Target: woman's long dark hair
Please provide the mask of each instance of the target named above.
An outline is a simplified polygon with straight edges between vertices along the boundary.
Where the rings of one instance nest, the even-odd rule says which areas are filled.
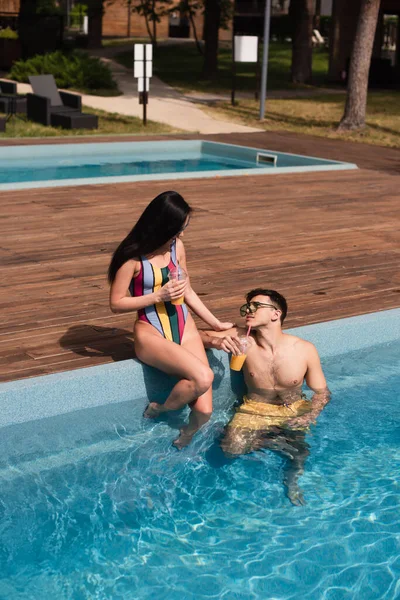
[[[110,284],[113,282],[120,267],[130,259],[138,259],[143,255],[151,254],[163,246],[171,239],[179,234],[183,227],[186,219],[192,209],[179,193],[172,191],[166,191],[154,198],[144,211],[131,231],[120,244],[114,253],[108,269],[108,279]]]

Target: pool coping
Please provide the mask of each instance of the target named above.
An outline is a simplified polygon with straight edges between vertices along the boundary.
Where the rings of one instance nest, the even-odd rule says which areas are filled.
[[[0,428],[89,408],[127,401],[138,401],[148,397],[150,391],[160,397],[165,397],[165,393],[172,385],[173,379],[162,373],[144,365],[135,359],[127,360],[10,382],[0,384]],[[315,344],[322,359],[341,354],[395,341],[400,339],[400,327],[393,324],[400,324],[400,308],[289,329],[284,333],[291,333],[308,340]],[[220,374],[216,378],[216,388],[229,378],[229,357],[225,352],[213,350],[209,352],[210,365]]]
[[[276,151],[270,149],[211,141],[202,139],[190,140],[174,140],[107,142],[99,142],[79,143],[79,148],[82,153],[85,149],[93,154],[99,154],[102,148],[111,144],[120,149],[125,149],[129,146],[135,146],[136,151],[142,149],[149,153],[152,149],[156,150],[161,145],[168,148],[178,147],[184,145],[185,149],[190,148],[197,149],[205,146],[213,148],[224,146],[229,153],[236,152],[249,155],[260,152],[288,156],[295,156],[302,160],[307,159],[321,161],[325,164],[270,168],[247,168],[231,170],[208,171],[173,173],[161,173],[107,177],[85,178],[23,182],[0,183],[0,191],[12,191],[16,190],[91,185],[97,185],[151,181],[186,179],[211,178],[258,175],[278,175],[282,174],[340,170],[353,170],[358,169],[356,164],[306,155]],[[0,146],[0,160],[3,156],[27,157],[32,147],[38,148],[38,145],[25,144],[13,146]],[[40,150],[43,155],[61,155],[63,151],[66,156],[74,153],[75,144],[40,144]]]

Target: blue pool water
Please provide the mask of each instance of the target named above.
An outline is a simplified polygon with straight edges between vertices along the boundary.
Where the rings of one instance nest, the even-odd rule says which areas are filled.
[[[168,141],[83,143],[26,145],[0,148],[0,190],[87,184],[124,182],[160,179],[176,179],[194,177],[207,177],[256,174],[268,174],[322,170],[337,170],[358,168],[353,164],[320,158],[277,152],[269,150],[198,140],[174,140]]]
[[[84,159],[81,164],[71,166],[59,164],[48,166],[17,167],[9,169],[0,169],[0,183],[56,180],[83,179],[105,177],[118,177],[123,176],[168,173],[189,173],[224,170],[232,170],[246,168],[257,168],[258,164],[251,164],[244,161],[231,161],[204,155],[200,158],[184,158],[172,160],[162,159],[156,161],[150,160],[123,161],[122,157],[119,163],[107,162],[107,158],[97,162],[89,156]]]
[[[333,396],[308,438],[311,452],[301,484],[308,505],[294,508],[285,497],[282,483],[284,459],[267,450],[231,461],[224,458],[217,442],[234,402],[216,396],[213,420],[188,449],[179,453],[170,446],[182,416],[176,415],[154,424],[138,418],[130,402],[118,403],[5,427],[0,444],[0,600],[35,599],[161,600],[230,599],[251,600],[392,600],[400,597],[399,581],[400,569],[399,451],[400,431],[400,342],[392,342],[324,359],[324,367]],[[96,423],[95,435],[83,423]]]

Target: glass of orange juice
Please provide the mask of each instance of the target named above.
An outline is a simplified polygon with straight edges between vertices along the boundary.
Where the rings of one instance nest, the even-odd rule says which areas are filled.
[[[173,268],[169,271],[168,277],[170,281],[183,281],[187,279],[187,274],[184,269],[178,265]],[[171,300],[171,303],[175,305],[182,305],[184,302],[184,295],[179,298],[174,300]]]
[[[237,355],[232,355],[230,365],[231,370],[237,371],[241,370],[245,361],[247,357],[247,352],[249,341],[247,336],[240,336],[239,339],[241,351],[241,354]]]

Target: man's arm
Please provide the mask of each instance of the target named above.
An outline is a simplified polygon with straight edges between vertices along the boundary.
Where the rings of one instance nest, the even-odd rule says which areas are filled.
[[[292,427],[306,427],[316,419],[325,406],[330,401],[331,394],[327,386],[326,380],[322,369],[318,353],[314,345],[308,342],[307,343],[307,369],[305,379],[308,386],[314,393],[311,399],[312,408],[310,412],[302,416],[290,420],[288,424]]]
[[[311,399],[313,407],[311,413],[315,419],[323,409],[330,399],[331,395],[327,385],[325,377],[323,373],[319,356],[315,347],[311,343],[309,346],[306,377],[305,377],[307,385],[313,390],[314,394]]]
[[[199,330],[199,333],[205,348],[207,349],[211,348],[215,349],[222,350],[228,353],[239,354],[241,353],[240,344],[238,336],[241,334],[241,330],[237,327],[233,327],[226,331],[220,332],[209,330]]]

